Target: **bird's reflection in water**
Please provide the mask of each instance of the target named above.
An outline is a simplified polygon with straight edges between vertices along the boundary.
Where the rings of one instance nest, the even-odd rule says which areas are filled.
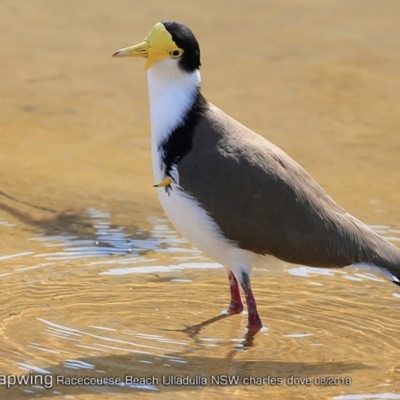
[[[233,315],[234,314],[224,313],[206,320],[200,323],[188,326],[182,329],[178,329],[174,330],[170,329],[161,329],[165,331],[181,332],[186,333],[190,338],[195,339],[200,332],[206,327],[216,322],[220,321]],[[253,342],[256,335],[261,329],[248,329],[243,339],[239,345],[235,346],[235,349],[239,350],[243,350],[253,346]]]

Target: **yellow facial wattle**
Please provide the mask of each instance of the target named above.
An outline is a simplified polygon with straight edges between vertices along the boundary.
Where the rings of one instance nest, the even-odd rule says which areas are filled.
[[[145,70],[147,70],[153,66],[156,62],[168,58],[178,58],[183,54],[183,50],[179,48],[173,40],[171,34],[166,29],[163,24],[159,22],[153,28],[143,42],[139,43],[140,44],[121,49],[112,55],[116,57],[142,57],[147,59],[145,65]]]

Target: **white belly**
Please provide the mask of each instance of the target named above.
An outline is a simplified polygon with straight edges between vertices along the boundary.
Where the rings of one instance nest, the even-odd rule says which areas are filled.
[[[249,251],[240,249],[222,235],[217,225],[214,221],[200,205],[195,199],[189,196],[179,189],[178,185],[172,183],[172,190],[167,193],[164,188],[157,189],[159,198],[162,206],[168,218],[174,226],[185,238],[208,256],[235,272],[243,271],[250,272],[251,267],[256,261],[260,260],[261,256]]]

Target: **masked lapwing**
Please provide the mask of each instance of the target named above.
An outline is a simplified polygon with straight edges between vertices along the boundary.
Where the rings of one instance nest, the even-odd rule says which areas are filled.
[[[291,263],[315,267],[334,268],[357,265],[378,269],[392,282],[400,284],[400,250],[374,232],[367,226],[346,212],[331,199],[306,171],[281,150],[264,138],[244,126],[206,100],[200,90],[200,48],[195,36],[185,25],[170,20],[156,24],[142,43],[116,51],[114,57],[141,57],[145,59],[148,83],[150,109],[153,174],[160,202],[171,223],[184,237],[207,255],[225,266],[228,271],[231,299],[228,311],[231,315],[243,311],[239,282],[244,292],[248,310],[248,329],[258,331],[262,326],[250,284],[250,273],[253,265],[268,257]]]

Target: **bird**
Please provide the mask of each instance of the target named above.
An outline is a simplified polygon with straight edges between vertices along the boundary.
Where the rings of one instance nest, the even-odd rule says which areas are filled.
[[[244,291],[248,314],[248,332],[258,332],[263,326],[252,290],[250,279],[252,267],[259,262],[282,262],[322,268],[341,268],[353,265],[377,270],[394,283],[400,286],[400,250],[340,207],[303,168],[282,150],[263,137],[243,125],[206,100],[201,91],[200,58],[200,46],[192,31],[186,25],[173,21],[163,21],[157,23],[141,43],[114,52],[113,57],[139,57],[145,59],[149,97],[151,132],[151,145],[153,176],[160,203],[172,225],[190,242],[209,257],[227,268],[231,299],[226,314],[240,314],[244,308],[240,288]]]

